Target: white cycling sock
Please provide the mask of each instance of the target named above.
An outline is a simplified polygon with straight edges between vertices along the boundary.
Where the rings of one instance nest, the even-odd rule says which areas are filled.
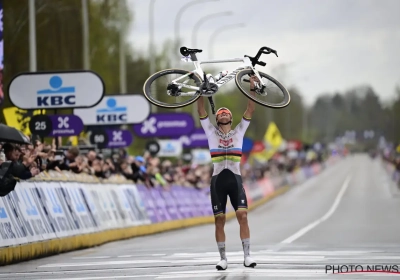
[[[244,257],[246,257],[250,255],[250,238],[246,238],[248,239],[242,239],[242,244],[244,253]]]
[[[220,254],[221,260],[227,260],[226,257],[225,246],[225,242],[217,242],[218,248]]]

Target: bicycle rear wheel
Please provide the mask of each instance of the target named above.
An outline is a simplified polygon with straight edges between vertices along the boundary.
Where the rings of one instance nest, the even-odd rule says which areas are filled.
[[[245,69],[237,73],[235,80],[237,86],[243,94],[252,100],[261,105],[266,107],[275,108],[283,108],[289,105],[291,98],[289,93],[285,87],[278,81],[272,77],[262,72],[259,73],[265,85],[264,89],[260,91],[256,91],[254,95],[250,94],[250,75],[254,75],[254,71],[250,69]]]
[[[184,107],[193,103],[200,97],[200,93],[193,89],[172,85],[172,81],[178,79],[178,83],[194,87],[199,87],[201,83],[201,79],[197,75],[185,70],[177,69],[166,69],[158,72],[149,77],[144,84],[143,89],[144,95],[149,102],[159,107],[172,109]]]

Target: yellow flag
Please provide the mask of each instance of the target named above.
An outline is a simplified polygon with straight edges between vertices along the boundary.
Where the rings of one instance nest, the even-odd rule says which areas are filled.
[[[396,152],[400,153],[400,144],[399,144],[396,149]]]
[[[78,136],[73,136],[69,137],[69,139],[71,143],[72,146],[78,146],[79,141]]]
[[[270,122],[270,123],[264,136],[264,141],[270,145],[275,148],[279,147],[282,144],[283,140],[283,139],[279,130],[277,126],[274,122]]]
[[[41,110],[34,110],[33,113],[26,110],[20,109],[16,107],[11,107],[3,109],[3,112],[7,125],[15,128],[27,135],[31,135],[31,133],[29,127],[29,122],[32,116],[41,114]],[[43,113],[45,113],[45,110],[43,110]]]

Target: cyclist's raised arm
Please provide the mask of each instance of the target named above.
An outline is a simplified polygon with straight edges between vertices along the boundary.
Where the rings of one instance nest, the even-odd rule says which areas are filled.
[[[206,117],[207,115],[207,113],[204,106],[204,98],[202,95],[197,101],[197,107],[198,113],[200,118]]]
[[[200,118],[200,122],[207,136],[211,134],[215,129],[215,128],[211,122],[210,121],[207,113],[204,106],[204,97],[202,96],[197,100],[197,104],[198,112]]]
[[[248,100],[247,108],[244,114],[244,118],[248,119],[250,120],[255,110],[255,103],[253,100],[249,99]],[[258,79],[256,76],[252,76],[251,78],[250,76],[250,92],[254,97],[255,91],[254,92],[255,85],[254,87],[254,82],[258,81]]]

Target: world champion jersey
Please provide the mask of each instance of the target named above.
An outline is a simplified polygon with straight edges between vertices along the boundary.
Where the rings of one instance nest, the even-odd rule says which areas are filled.
[[[240,168],[240,164],[241,160],[243,139],[246,131],[250,123],[250,119],[246,119],[243,115],[242,121],[235,127],[235,129],[225,134],[212,124],[208,116],[200,117],[201,124],[207,136],[212,162],[214,167],[213,176],[217,175],[224,169],[230,169],[234,174],[241,175]]]

